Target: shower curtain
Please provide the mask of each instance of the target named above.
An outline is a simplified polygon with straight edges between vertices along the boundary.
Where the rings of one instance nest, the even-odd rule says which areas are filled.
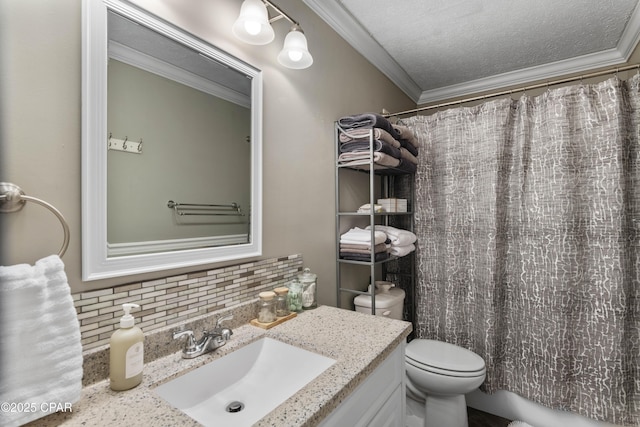
[[[640,146],[640,75],[625,81],[613,78],[600,84],[557,88],[535,97],[523,96],[518,100],[502,99],[467,108],[459,108],[401,120],[415,132],[421,144],[420,163],[416,177],[415,231],[417,235],[416,336],[447,341],[475,351],[485,359],[488,371],[483,391],[507,390],[549,407],[576,412],[591,418],[624,425],[640,425]]]

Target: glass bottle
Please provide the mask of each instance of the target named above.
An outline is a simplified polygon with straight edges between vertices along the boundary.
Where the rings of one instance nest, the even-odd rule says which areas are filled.
[[[287,299],[288,294],[289,290],[287,287],[278,287],[273,290],[276,295],[275,303],[276,307],[276,317],[284,317],[290,314]]]
[[[295,277],[292,281],[287,284],[288,292],[288,297],[287,299],[289,311],[294,312],[302,312],[302,293],[303,289],[302,285]]]
[[[302,274],[298,276],[298,279],[302,285],[303,289],[302,294],[302,305],[305,310],[317,308],[316,290],[317,284],[317,275],[310,272],[310,268],[305,268]]]
[[[271,291],[264,291],[259,294],[260,300],[258,306],[258,314],[257,318],[258,322],[263,323],[270,323],[276,321],[275,298],[276,294]]]

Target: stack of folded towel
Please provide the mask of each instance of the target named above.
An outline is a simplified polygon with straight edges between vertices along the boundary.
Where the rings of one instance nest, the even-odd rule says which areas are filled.
[[[393,256],[400,257],[404,256],[414,251],[417,238],[415,234],[407,230],[399,229],[391,226],[375,225],[375,231],[376,233],[380,231],[385,233],[388,239],[387,241],[388,245],[388,253]],[[370,226],[367,226],[366,231],[370,232]]]
[[[341,235],[340,240],[340,258],[345,259],[361,261],[370,261],[372,249],[374,253],[374,260],[379,261],[386,260],[390,256],[401,257],[407,255],[415,250],[416,235],[409,231],[389,226],[375,225],[374,236],[375,240],[372,245],[371,238],[372,234],[370,225],[364,229],[356,227]]]
[[[373,161],[379,167],[396,169],[401,172],[414,173],[417,167],[418,142],[413,132],[405,126],[397,124],[392,124],[384,117],[375,113],[365,113],[356,115],[346,116],[338,120],[338,125],[342,130],[339,136],[339,164],[355,167],[364,167],[363,161],[369,162],[371,153],[371,147],[373,144]]]
[[[373,234],[373,243],[371,230],[366,230],[356,227],[341,235],[340,242],[340,258],[358,261],[371,261],[371,255],[373,250],[375,261],[382,261],[388,259],[388,255],[386,242],[388,238],[384,232],[376,230]]]

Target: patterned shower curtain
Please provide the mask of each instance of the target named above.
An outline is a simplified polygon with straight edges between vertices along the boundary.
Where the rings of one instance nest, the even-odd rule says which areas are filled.
[[[467,108],[459,108],[401,120],[415,132],[421,143],[420,163],[416,178],[417,289],[416,336],[447,341],[475,351],[485,359],[487,367],[486,392],[507,390],[549,407],[576,412],[591,418],[626,425],[640,425],[640,75],[623,82],[614,78],[599,84],[557,88],[537,97],[522,96],[520,100],[502,99]]]

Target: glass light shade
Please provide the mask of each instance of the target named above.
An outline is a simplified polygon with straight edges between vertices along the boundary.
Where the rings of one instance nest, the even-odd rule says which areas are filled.
[[[239,39],[246,43],[256,45],[262,45],[270,43],[274,38],[274,31],[269,22],[267,8],[261,0],[244,0],[241,6],[240,14],[232,28],[233,34]]]
[[[307,68],[312,65],[313,59],[307,48],[307,41],[303,32],[298,28],[294,27],[285,37],[283,49],[279,54],[277,58],[279,63],[288,68],[295,69],[302,69]]]

